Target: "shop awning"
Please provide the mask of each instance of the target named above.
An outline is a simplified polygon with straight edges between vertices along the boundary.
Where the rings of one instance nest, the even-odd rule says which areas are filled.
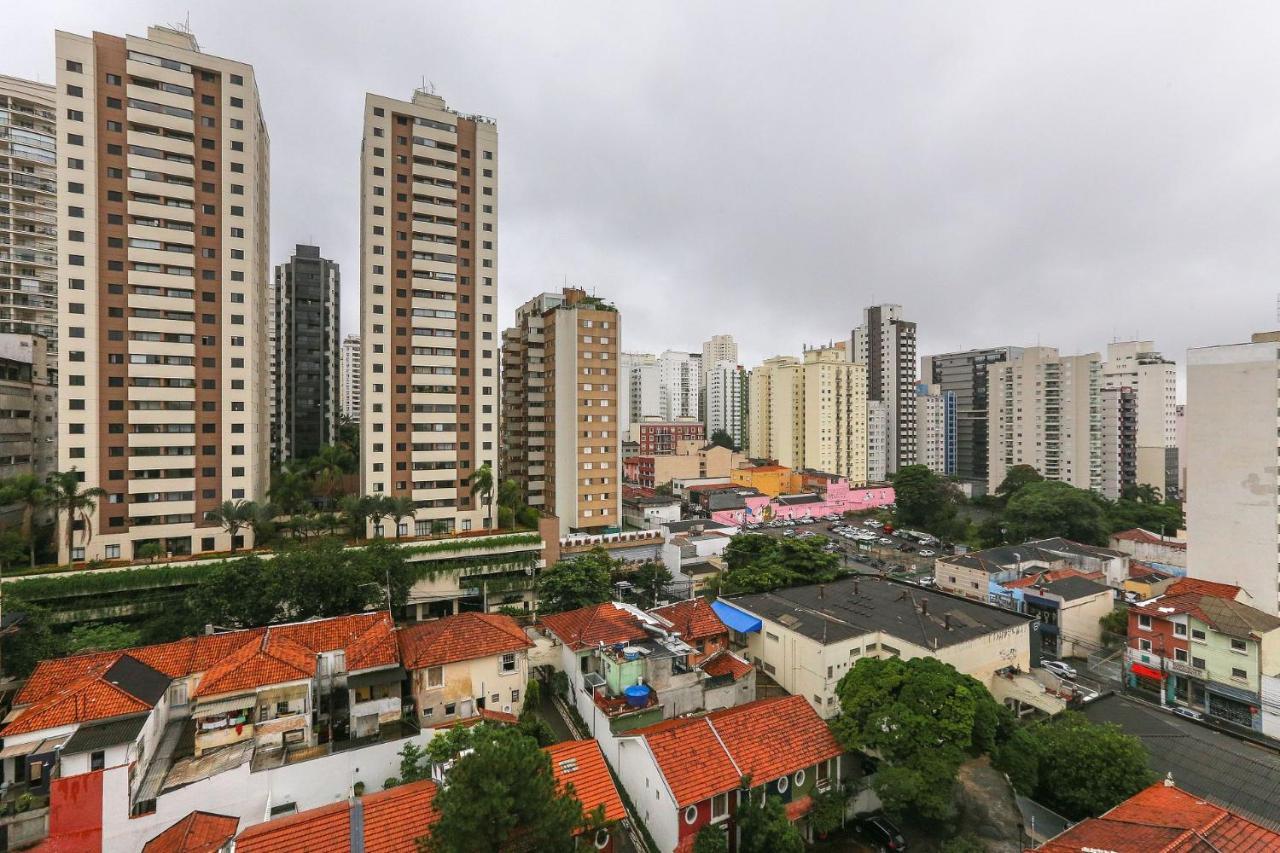
[[[1159,681],[1163,680],[1165,676],[1160,670],[1138,663],[1133,663],[1130,668],[1132,673],[1138,676],[1149,679]]]
[[[205,702],[197,700],[192,711],[192,716],[197,717],[215,716],[254,707],[256,700],[255,693]]]
[[[758,618],[723,601],[718,600],[711,603],[715,612],[725,624],[729,628],[740,633],[759,633],[762,628],[762,621]]]

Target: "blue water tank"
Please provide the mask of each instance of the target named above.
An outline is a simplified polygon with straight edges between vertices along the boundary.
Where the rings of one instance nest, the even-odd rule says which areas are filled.
[[[644,707],[647,703],[650,692],[650,688],[642,683],[625,688],[624,695],[628,704],[634,707]]]

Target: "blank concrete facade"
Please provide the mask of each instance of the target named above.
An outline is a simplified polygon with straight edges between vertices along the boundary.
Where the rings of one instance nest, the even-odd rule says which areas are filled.
[[[1255,334],[1249,343],[1188,349],[1187,365],[1186,458],[1187,567],[1195,577],[1242,586],[1252,597],[1251,605],[1275,616],[1280,610],[1280,481],[1277,474],[1280,457],[1280,383],[1280,332]]]
[[[438,94],[418,89],[408,101],[370,94],[365,97],[361,154],[361,361],[362,489],[365,494],[410,498],[415,504],[412,533],[423,536],[436,528],[471,531],[489,523],[487,507],[476,502],[467,483],[473,472],[488,463],[498,476],[498,345],[496,324],[498,133],[493,119],[454,112]]]
[[[67,392],[59,395],[59,470],[79,470],[85,487],[101,486],[109,493],[94,510],[91,530],[77,527],[70,556],[76,559],[134,558],[139,547],[151,541],[174,553],[228,550],[233,541],[205,515],[223,500],[264,498],[268,482],[269,432],[267,330],[269,187],[269,141],[251,65],[202,52],[190,32],[152,26],[145,37],[55,33],[60,148],[59,155],[59,301],[60,379]]]

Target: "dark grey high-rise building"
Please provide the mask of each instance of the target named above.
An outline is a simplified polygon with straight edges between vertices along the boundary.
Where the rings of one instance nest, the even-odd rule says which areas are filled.
[[[272,452],[273,461],[304,458],[316,453],[322,445],[335,442],[340,405],[340,280],[338,263],[322,258],[318,247],[298,244],[289,262],[276,266],[269,319],[270,345]]]
[[[921,375],[922,381],[939,386],[941,393],[954,392],[956,406],[955,477],[972,483],[984,490],[988,476],[988,371],[990,365],[1021,357],[1022,348],[1006,346],[921,357]]]
[[[903,467],[917,463],[917,430],[916,351],[917,324],[904,319],[901,305],[883,304],[864,309],[864,323],[852,331],[849,354],[851,361],[867,365],[867,401],[885,404],[888,421],[888,440],[885,452],[885,473],[891,475]],[[868,459],[869,468],[875,460]]]

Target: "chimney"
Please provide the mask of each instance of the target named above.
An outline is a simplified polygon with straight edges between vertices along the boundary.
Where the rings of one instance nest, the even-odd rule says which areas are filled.
[[[921,614],[927,616],[928,614],[928,599],[922,598],[920,602],[920,610]]]

